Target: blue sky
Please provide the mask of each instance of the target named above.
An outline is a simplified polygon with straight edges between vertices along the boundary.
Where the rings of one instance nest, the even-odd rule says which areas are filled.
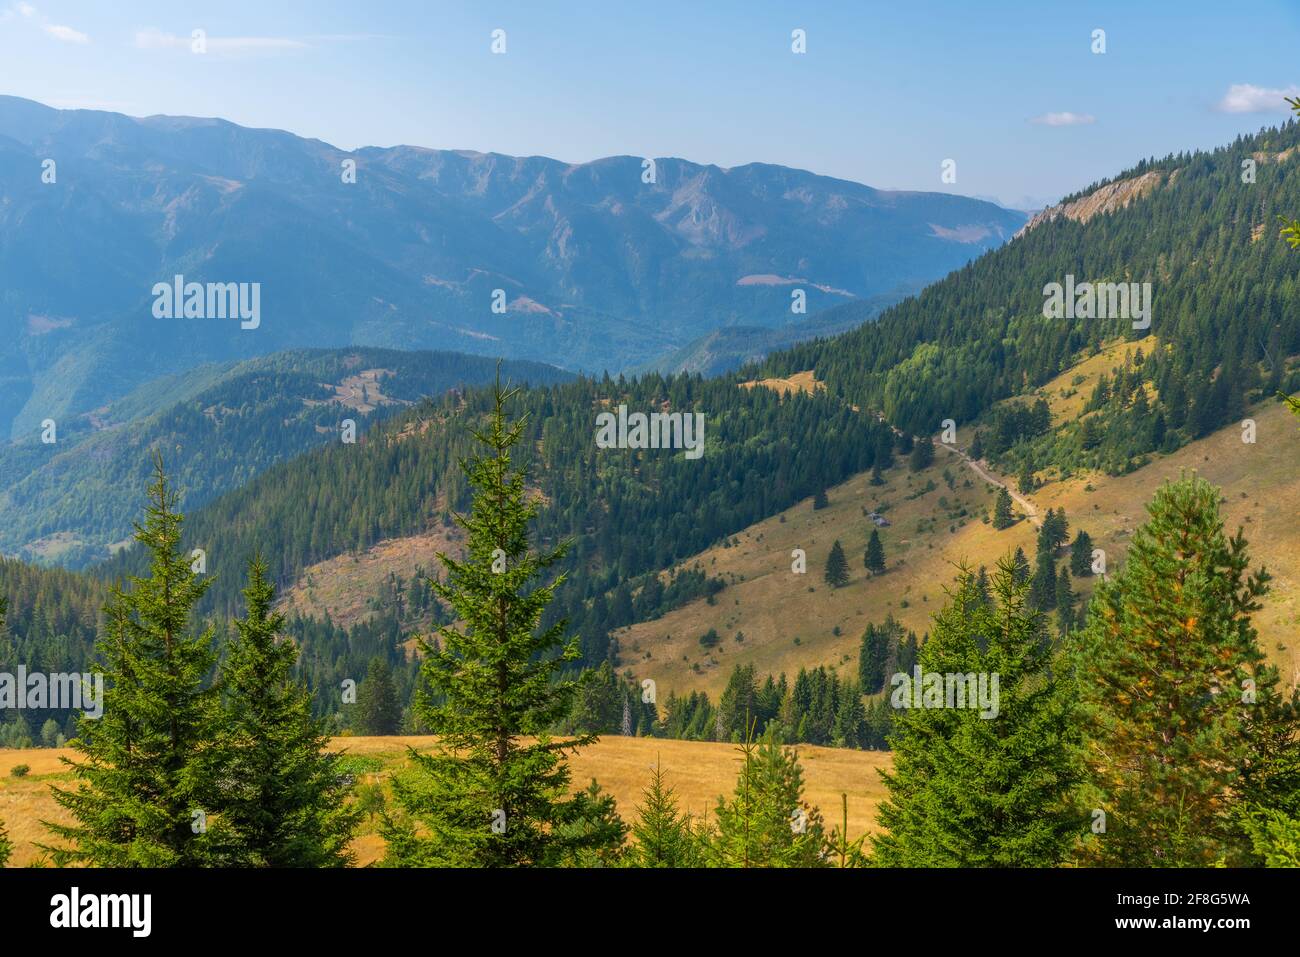
[[[346,147],[403,144],[553,156],[573,163],[608,155],[675,156],[727,166],[757,161],[796,166],[881,187],[948,190],[1022,206],[1056,198],[1151,155],[1218,144],[1285,118],[1281,94],[1300,94],[1300,0],[1092,2],[777,2],[717,0],[466,2],[287,0],[105,3],[92,0],[0,1],[0,91],[59,106],[223,117],[245,125],[277,127]],[[206,30],[209,51],[201,57],[190,52],[191,31]],[[806,30],[807,53],[791,53],[791,30]],[[506,54],[490,52],[492,30],[506,31]],[[956,160],[957,183],[940,182],[941,163]],[[1106,31],[1106,53],[1091,53],[1092,30]]]

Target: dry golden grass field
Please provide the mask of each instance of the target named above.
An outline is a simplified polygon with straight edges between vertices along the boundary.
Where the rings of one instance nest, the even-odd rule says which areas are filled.
[[[604,738],[570,759],[575,789],[586,787],[593,776],[616,798],[621,816],[630,823],[654,763],[660,762],[668,782],[676,791],[681,808],[697,815],[711,813],[718,795],[730,795],[740,763],[735,745],[612,736]],[[67,821],[47,789],[50,781],[65,782],[70,778],[58,758],[73,755],[69,749],[0,749],[0,819],[6,824],[15,849],[9,866],[20,867],[32,863],[40,854],[35,844],[49,838],[40,820]],[[821,809],[829,827],[841,820],[841,794],[847,794],[850,838],[874,829],[875,808],[885,792],[876,769],[889,768],[889,754],[799,745],[798,750],[804,771],[806,800]],[[382,769],[363,774],[363,778],[382,780],[388,771],[406,763],[407,747],[429,748],[432,737],[343,737],[334,739],[333,747],[349,755],[382,761]],[[370,864],[383,854],[383,844],[372,821],[364,824],[354,846],[359,864]],[[18,764],[30,764],[30,774],[21,778],[11,777],[11,769]]]
[[[756,387],[765,387],[784,394],[793,393],[802,393],[811,394],[825,389],[825,384],[817,380],[812,369],[795,373],[785,378],[772,378],[760,380],[755,380],[739,383],[742,388],[750,389]]]

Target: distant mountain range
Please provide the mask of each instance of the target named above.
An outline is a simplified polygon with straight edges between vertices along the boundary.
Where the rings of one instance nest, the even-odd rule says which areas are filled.
[[[613,157],[584,164],[404,146],[347,151],[277,130],[243,128],[223,120],[56,110],[28,100],[0,96],[0,435],[32,434],[43,420],[87,412],[151,379],[197,366],[306,346],[437,348],[541,360],[575,370],[621,370],[644,365],[725,326],[782,327],[854,299],[909,292],[1007,241],[1026,217],[987,202],[939,193],[889,192],[781,166],[754,164],[727,169],[668,158]],[[156,318],[154,286],[180,275],[187,283],[259,283],[260,319],[254,330],[228,318]],[[791,313],[791,293],[805,291],[807,313]]]

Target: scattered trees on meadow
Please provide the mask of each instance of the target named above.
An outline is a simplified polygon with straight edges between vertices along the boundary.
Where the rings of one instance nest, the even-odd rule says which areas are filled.
[[[509,455],[522,433],[503,413],[510,394],[498,388],[488,429],[477,434],[490,451],[465,465],[475,491],[464,561],[442,557],[448,578],[430,583],[462,625],[440,627],[438,644],[426,643],[419,716],[440,741],[391,781],[396,810],[371,793],[363,806],[311,709],[310,693],[294,672],[299,649],[285,640],[263,561],[250,561],[242,619],[218,669],[215,632],[193,627],[193,606],[207,586],[180,548],[182,518],[159,460],[138,541],[150,556],[149,574],[112,589],[97,650],[107,677],[103,717],[79,725],[71,786],[51,788],[72,823],[51,825],[53,862],[111,866],[339,866],[353,862],[348,847],[361,814],[379,812],[389,865],[736,867],[892,866],[1211,865],[1300,864],[1300,694],[1284,695],[1277,671],[1266,663],[1251,621],[1270,580],[1262,569],[1251,572],[1244,536],[1224,533],[1217,489],[1195,476],[1159,489],[1118,573],[1098,585],[1081,626],[1075,618],[1071,570],[1090,567],[1091,539],[1079,530],[1059,572],[1054,557],[1069,538],[1064,514],[1049,509],[1039,536],[1037,573],[1019,549],[989,574],[964,570],[923,643],[891,618],[863,634],[856,681],[823,667],[759,684],[752,666],[737,666],[716,709],[700,694],[668,699],[664,720],[738,742],[743,760],[732,795],[719,798],[711,819],[684,814],[658,765],[629,826],[596,781],[572,794],[566,755],[594,739],[590,732],[554,737],[574,715],[578,688],[564,669],[580,655],[562,621],[544,625],[545,610],[561,579],[541,581],[564,547],[537,554],[530,549],[529,524],[536,510]],[[806,802],[798,754],[784,740],[871,747],[880,708],[895,757],[870,854]],[[886,689],[916,664],[927,675],[997,678],[995,698],[976,707],[905,707]],[[612,688],[624,731],[655,714],[631,709],[630,687],[607,667],[589,704],[604,726]],[[1044,612],[1055,606],[1061,640],[1049,640]],[[0,823],[0,865],[13,849]],[[381,667],[365,684],[384,689]]]

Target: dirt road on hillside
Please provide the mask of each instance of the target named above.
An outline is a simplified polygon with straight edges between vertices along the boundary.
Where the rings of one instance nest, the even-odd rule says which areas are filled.
[[[1037,507],[1027,498],[996,478],[964,451],[954,446],[943,443],[937,443],[940,447],[961,458],[972,471],[987,483],[997,487],[1006,489],[1012,499],[1022,510],[1030,522],[1037,527],[1041,527],[1042,520],[1038,513]]]

